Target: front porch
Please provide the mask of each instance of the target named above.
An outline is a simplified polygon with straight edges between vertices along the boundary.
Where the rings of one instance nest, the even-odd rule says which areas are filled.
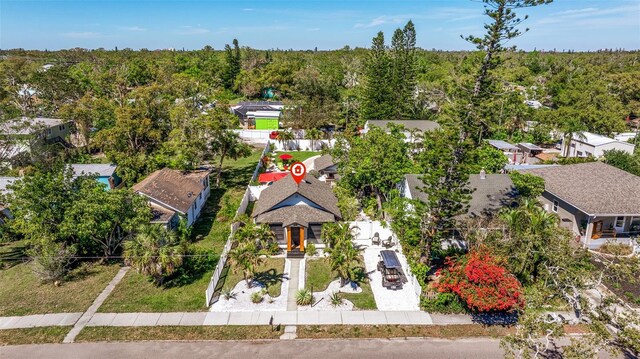
[[[632,240],[640,234],[640,217],[628,216],[598,216],[587,220],[581,227],[581,231],[583,242],[589,249],[596,249],[608,241],[615,241],[620,243],[629,244]]]

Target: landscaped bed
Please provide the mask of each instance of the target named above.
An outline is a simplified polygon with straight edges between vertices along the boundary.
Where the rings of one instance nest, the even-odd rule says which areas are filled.
[[[281,293],[282,282],[284,273],[285,259],[281,257],[276,257],[274,258],[265,258],[263,263],[256,267],[256,281],[261,282],[266,285],[268,294],[272,297],[278,297]],[[217,289],[221,290],[234,288],[239,282],[244,280],[242,269],[235,270],[231,266],[227,265],[223,272]]]
[[[18,316],[38,314],[69,312],[84,312],[113,278],[119,269],[118,265],[85,264],[73,269],[66,280],[56,285],[52,283],[42,283],[34,271],[31,263],[23,263],[0,271],[0,316]]]
[[[119,341],[165,340],[243,340],[266,339],[278,339],[283,334],[284,328],[265,326],[159,326],[157,327],[87,327],[83,329],[76,339],[76,342]]]
[[[51,343],[61,343],[66,335],[71,329],[71,327],[61,326],[54,326],[50,327],[27,328],[15,329],[10,329],[0,330],[0,346],[13,345],[38,344]]]
[[[337,278],[332,274],[330,264],[326,258],[319,258],[317,259],[307,259],[306,264],[306,288],[316,292],[324,292],[331,282]],[[368,279],[364,279],[358,283],[359,287],[363,290],[359,293],[341,293],[340,296],[344,299],[348,300],[353,303],[354,309],[367,310],[373,310],[377,309],[375,299]],[[320,299],[316,297],[316,301]]]

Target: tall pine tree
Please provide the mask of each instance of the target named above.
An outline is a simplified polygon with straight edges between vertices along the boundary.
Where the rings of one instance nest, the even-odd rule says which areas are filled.
[[[368,120],[386,120],[392,118],[394,111],[394,102],[391,93],[391,63],[385,43],[383,32],[379,32],[373,39],[372,44],[371,51],[365,63],[365,72],[366,82],[364,87],[361,110],[363,119]]]
[[[241,55],[238,40],[234,38],[233,43],[233,48],[228,44],[225,45],[226,66],[224,70],[223,77],[223,82],[226,89],[233,90],[235,83],[236,78],[239,74],[241,69]]]

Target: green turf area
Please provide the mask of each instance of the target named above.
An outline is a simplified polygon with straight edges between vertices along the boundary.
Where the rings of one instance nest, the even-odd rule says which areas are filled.
[[[108,265],[86,264],[72,270],[68,278],[57,286],[52,283],[42,283],[34,272],[32,263],[23,263],[0,271],[0,316],[19,316],[35,314],[66,312],[84,312],[113,278],[119,269],[119,265]]]
[[[327,258],[323,258],[321,259],[313,259],[307,260],[306,267],[306,285],[308,289],[313,289],[314,292],[324,291],[328,286],[330,282],[337,278],[331,271],[330,264]],[[369,310],[373,310],[377,309],[374,296],[368,278],[364,278],[358,282],[363,292],[354,294],[348,293],[341,293],[342,298],[351,301],[354,305],[354,309]],[[362,273],[366,272],[362,267]]]
[[[215,188],[215,173],[211,178],[212,187],[210,197],[199,219],[194,225],[192,232],[192,238],[195,246],[201,249],[208,249],[214,253],[213,260],[192,267],[196,268],[185,272],[181,281],[170,281],[161,286],[157,286],[146,277],[130,270],[101,307],[99,312],[149,312],[194,311],[206,310],[204,294],[220,253],[226,242],[230,232],[230,227],[247,185],[259,160],[263,149],[255,149],[249,157],[233,161],[224,161],[222,181],[220,188]]]
[[[256,268],[256,280],[266,285],[269,295],[274,298],[280,296],[281,292],[281,288],[284,271],[284,266],[285,262],[284,258],[266,258],[264,262]],[[233,289],[238,283],[244,279],[242,270],[238,270],[234,272],[232,267],[228,266],[224,269],[221,279],[217,289]]]
[[[117,341],[167,340],[243,340],[266,339],[278,339],[284,333],[284,328],[276,326],[273,327],[269,326],[159,326],[157,327],[87,327],[83,329],[76,339],[76,342]]]
[[[311,151],[298,151],[292,150],[294,151],[280,151],[275,153],[276,161],[277,163],[281,163],[283,161],[278,157],[281,155],[287,153],[285,154],[289,154],[294,157],[293,158],[293,159],[287,161],[290,163],[297,161],[301,162],[309,158],[314,156],[321,155],[321,152]]]
[[[17,329],[10,329],[0,330],[0,347],[7,345],[20,345],[33,344],[56,343],[61,343],[66,335],[71,329],[73,327],[57,326],[52,327],[25,328]]]

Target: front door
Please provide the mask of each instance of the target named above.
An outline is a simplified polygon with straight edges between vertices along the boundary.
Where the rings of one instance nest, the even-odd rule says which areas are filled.
[[[300,228],[298,227],[292,227],[290,228],[291,234],[291,249],[295,249],[300,247]]]

